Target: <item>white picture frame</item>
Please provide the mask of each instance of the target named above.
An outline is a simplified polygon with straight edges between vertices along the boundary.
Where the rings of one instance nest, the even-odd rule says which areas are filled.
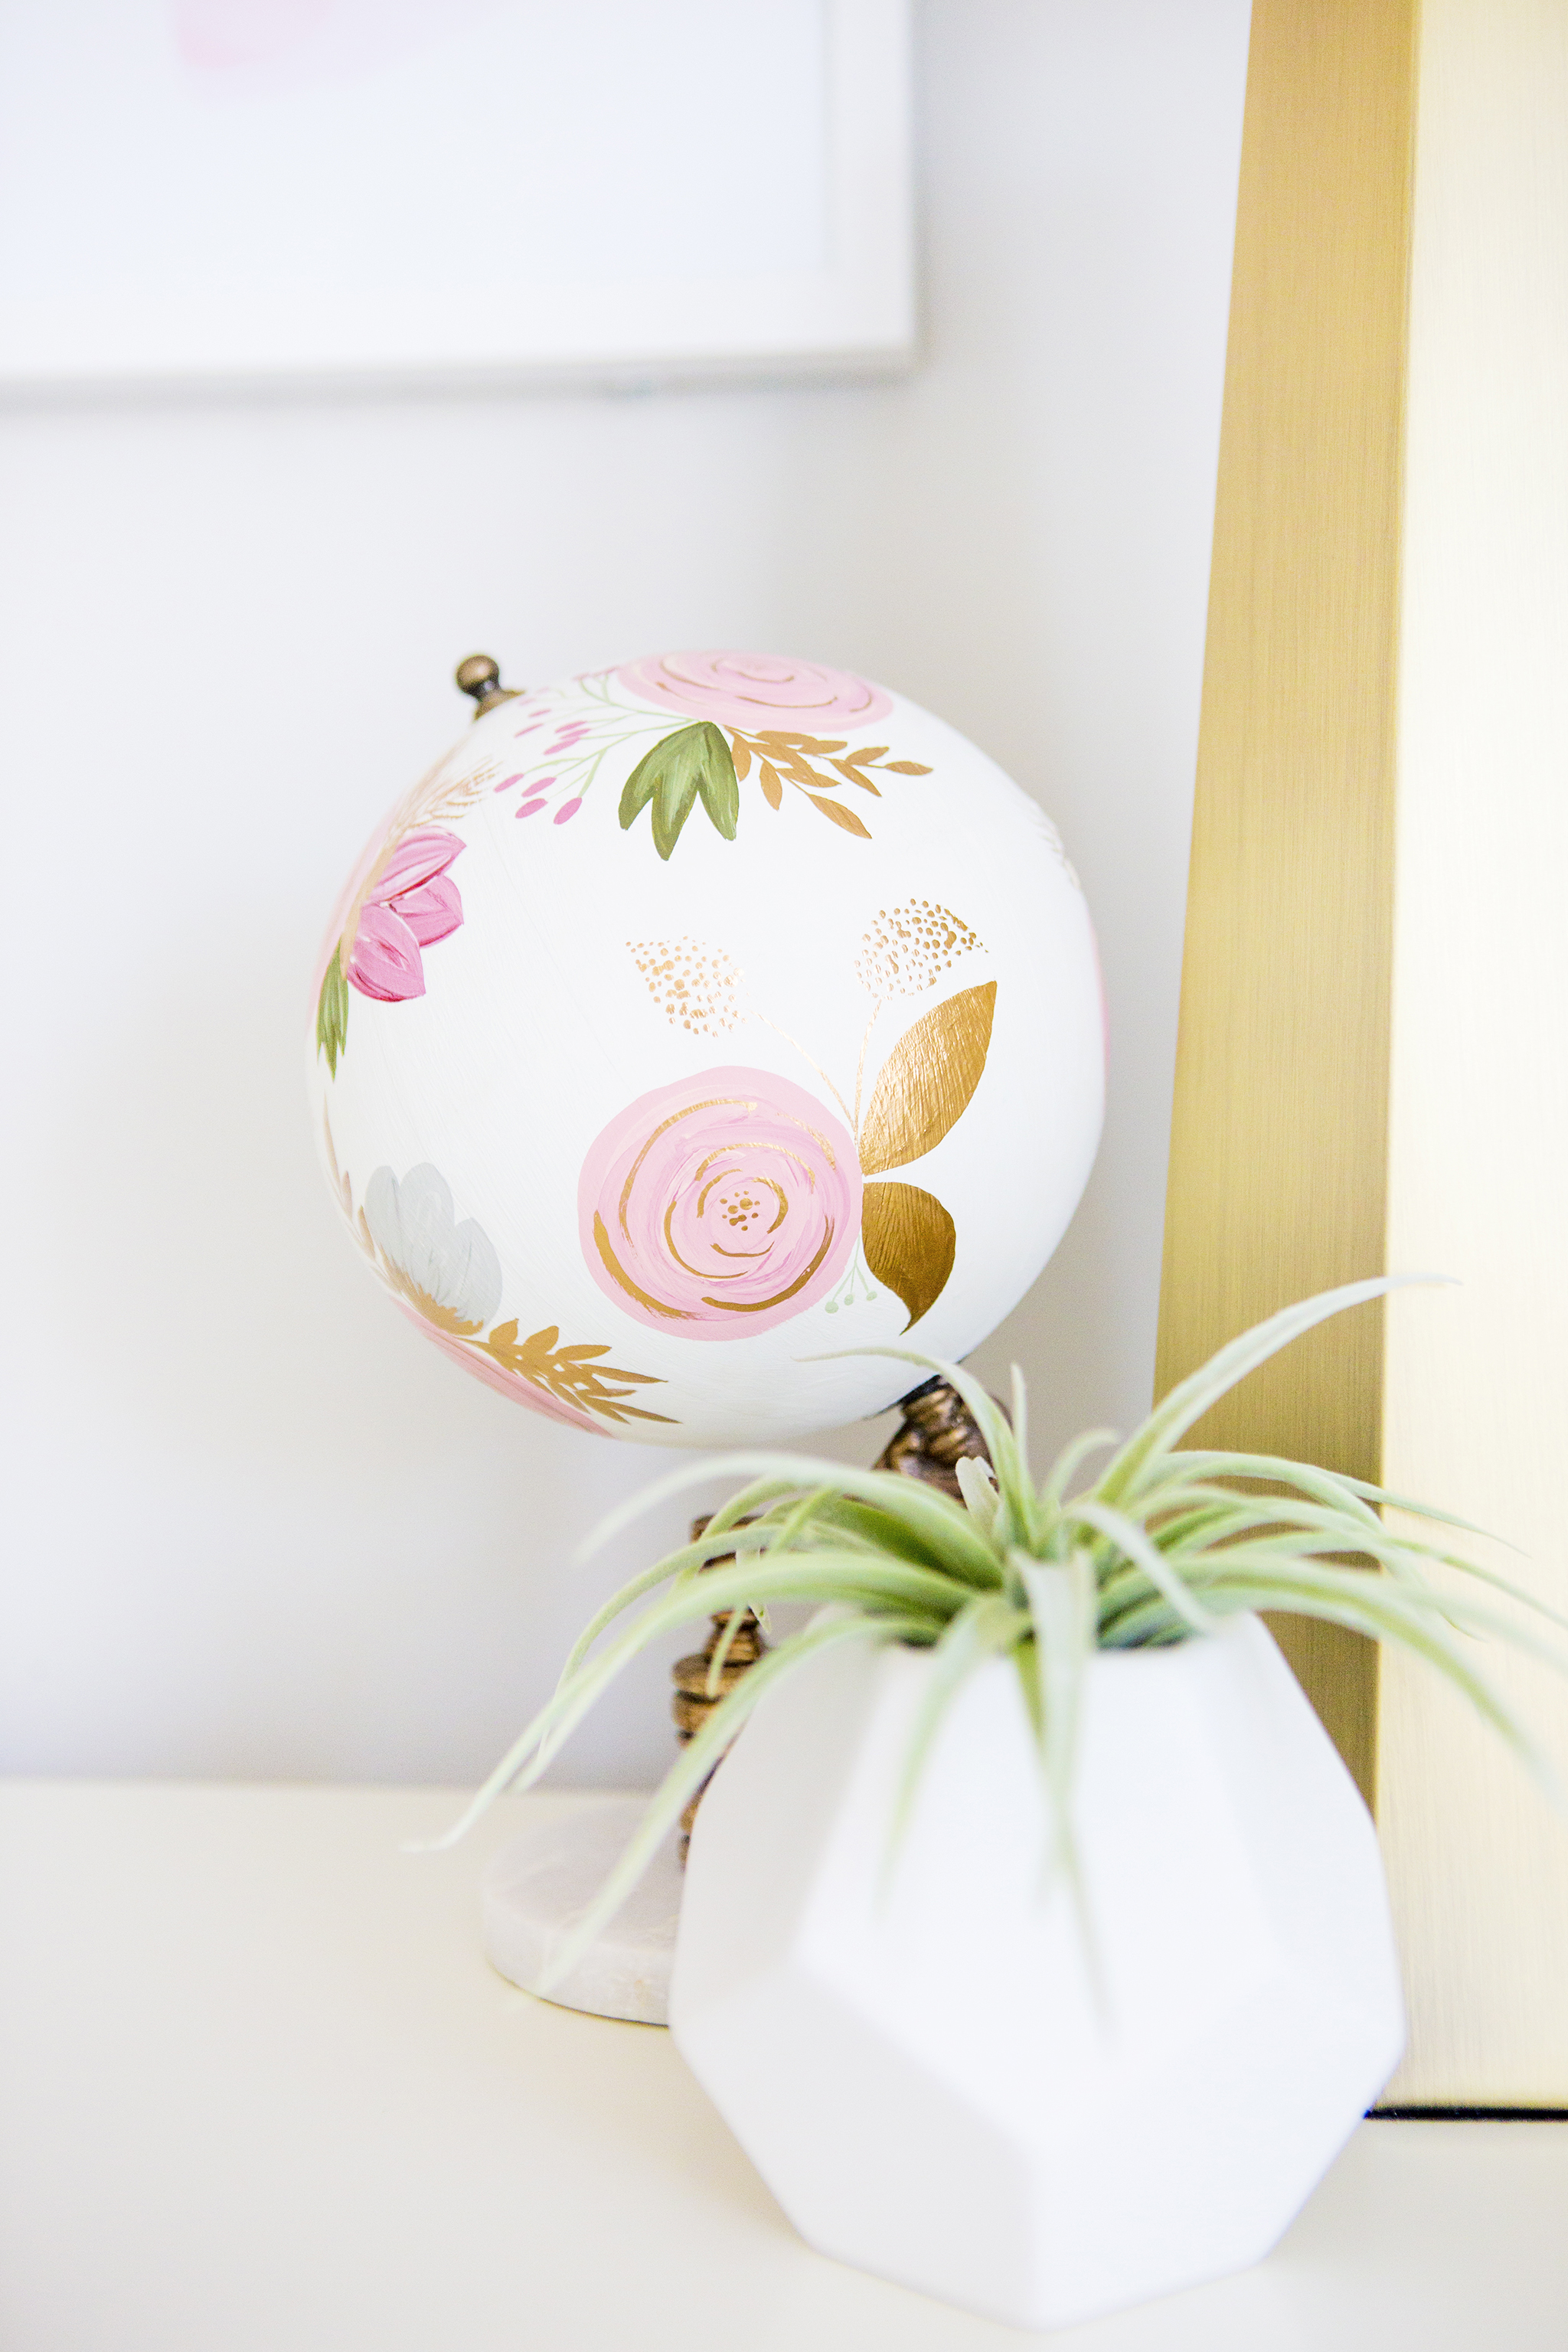
[[[629,383],[752,373],[897,372],[910,362],[915,337],[908,0],[16,0],[0,16],[0,395],[17,397],[208,385]]]

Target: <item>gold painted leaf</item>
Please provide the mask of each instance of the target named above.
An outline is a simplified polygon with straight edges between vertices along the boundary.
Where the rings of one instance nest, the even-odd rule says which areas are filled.
[[[780,807],[782,801],[782,782],[774,767],[764,759],[759,765],[759,779],[765,797],[770,806],[776,810]]]
[[[910,761],[898,761],[885,763],[889,772],[908,775],[924,775],[931,773],[931,770],[928,765]]]
[[[831,763],[847,782],[860,787],[875,796],[880,797],[879,789],[870,778],[859,772],[854,765],[847,760],[835,758]]]
[[[841,828],[863,839],[871,839],[868,829],[852,811],[831,800],[814,794],[809,794],[814,805]]]
[[[992,1029],[997,984],[989,982],[943,1001],[910,1026],[899,1040],[880,1071],[860,1136],[861,1168],[868,1176],[912,1161],[934,1148],[962,1116],[984,1069]]]
[[[753,734],[752,740],[773,757],[781,751],[791,750],[811,755],[828,755],[843,751],[847,747],[846,739],[821,739],[806,734],[784,730],[762,730]]]
[[[482,1340],[475,1341],[505,1372],[531,1382],[576,1410],[586,1410],[616,1423],[631,1418],[673,1424],[672,1418],[628,1402],[633,1386],[663,1384],[658,1378],[596,1361],[609,1351],[606,1345],[584,1343],[561,1348],[559,1326],[547,1327],[520,1341],[517,1318],[494,1326]]]
[[[953,1222],[944,1204],[925,1190],[898,1181],[868,1183],[863,1192],[862,1244],[867,1263],[874,1278],[897,1294],[909,1312],[905,1331],[922,1318],[943,1290],[954,1263],[956,1236]]]

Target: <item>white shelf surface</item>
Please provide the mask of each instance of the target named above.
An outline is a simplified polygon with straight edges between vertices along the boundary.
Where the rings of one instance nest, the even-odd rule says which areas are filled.
[[[479,1884],[485,1858],[527,1815],[509,1803],[455,1851],[411,1857],[402,1842],[444,1828],[458,1802],[451,1790],[14,1782],[0,1786],[0,2346],[21,2352],[967,2352],[1034,2340],[839,2267],[800,2244],[660,2030],[596,2020],[538,2002],[493,1974],[480,1956]],[[1367,2123],[1271,2260],[1239,2277],[1045,2339],[1067,2352],[1562,2352],[1568,2340],[1568,2124]]]

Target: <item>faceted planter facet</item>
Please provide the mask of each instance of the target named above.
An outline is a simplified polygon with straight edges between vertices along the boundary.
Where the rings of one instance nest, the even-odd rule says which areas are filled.
[[[1247,1617],[1178,1647],[1097,1654],[1086,1675],[1074,1811],[1091,1949],[1060,1873],[1047,1873],[1050,1822],[1014,1664],[988,1664],[961,1692],[931,1751],[897,1862],[888,1870],[890,1813],[930,1658],[910,1649],[852,1647],[825,1654],[765,1698],[707,1792],[692,1840],[671,1995],[671,2024],[681,2051],[803,2237],[824,2252],[1016,2326],[1056,2326],[1239,2269],[1272,2247],[1394,2068],[1404,2039],[1398,1978],[1375,1831],[1355,1787],[1261,1622]]]

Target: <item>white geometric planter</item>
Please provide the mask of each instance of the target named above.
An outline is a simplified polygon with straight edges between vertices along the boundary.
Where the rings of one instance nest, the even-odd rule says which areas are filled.
[[[1098,1654],[1086,1675],[1075,1818],[1100,1974],[1098,1998],[1074,1907],[1058,1877],[1042,1885],[1048,1820],[1014,1666],[999,1661],[970,1679],[931,1753],[899,1860],[883,1891],[890,1807],[929,1660],[907,1648],[830,1652],[764,1699],[705,1796],[692,1841],[671,1996],[671,2025],[683,2053],[801,2234],[823,2252],[1016,2326],[1058,2326],[1247,2266],[1272,2247],[1394,2068],[1404,2040],[1398,1977],[1376,1837],[1360,1795],[1262,1624],[1244,1617],[1215,1635],[1163,1650]]]

